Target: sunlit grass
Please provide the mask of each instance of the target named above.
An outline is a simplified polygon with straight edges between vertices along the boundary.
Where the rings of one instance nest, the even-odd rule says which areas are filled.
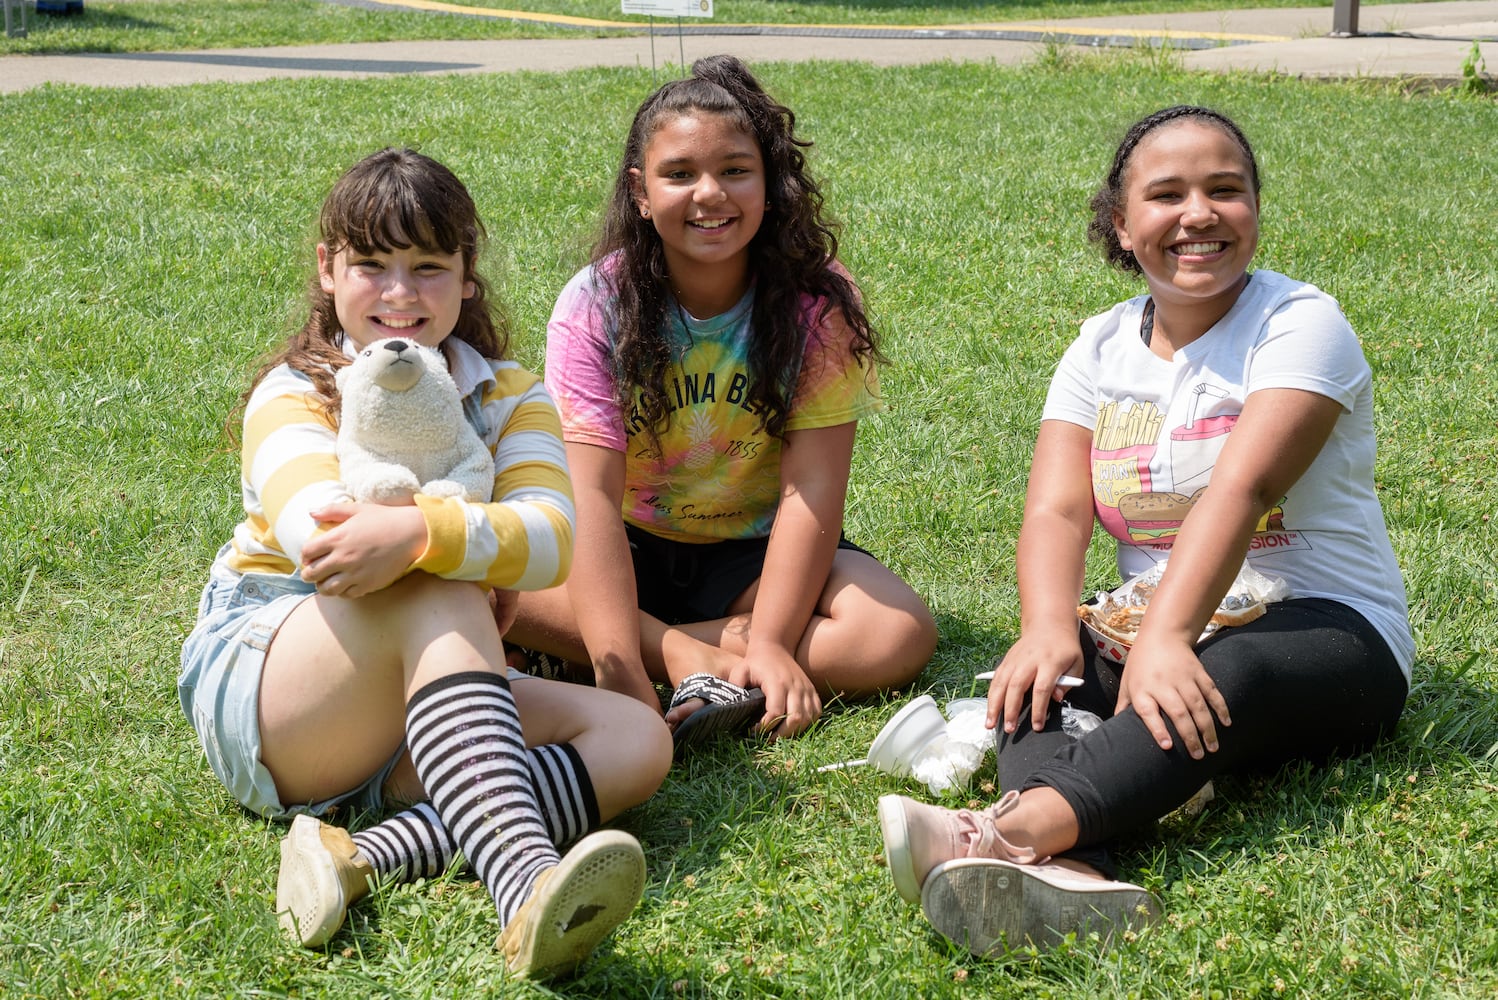
[[[562,15],[625,26],[623,30],[648,31],[652,19],[623,13],[617,0],[448,0],[456,13],[403,9],[399,6],[301,0],[88,0],[81,12],[69,16],[29,15],[27,38],[0,38],[0,53],[116,52],[319,44],[372,41],[575,36],[601,30],[546,21],[545,15]],[[684,26],[740,24],[903,25],[987,24],[1107,15],[1304,6],[1304,0],[1152,0],[1146,11],[1134,0],[863,0],[718,0],[711,21],[683,18]],[[655,31],[674,31],[675,18],[654,18]],[[1365,22],[1377,8],[1364,3]]]
[[[761,66],[768,87],[798,111],[843,230],[844,254],[887,337],[886,415],[860,429],[847,530],[910,580],[938,614],[943,644],[914,690],[956,697],[1017,634],[1012,553],[1029,453],[1048,374],[1081,320],[1138,288],[1102,266],[1084,242],[1085,203],[1122,128],[1140,113],[1177,101],[1207,102],[1236,116],[1257,143],[1266,184],[1262,263],[1337,295],[1360,334],[1377,379],[1380,491],[1409,586],[1420,650],[1410,708],[1392,744],[1334,767],[1223,781],[1206,813],[1128,838],[1119,854],[1126,874],[1162,894],[1167,921],[1100,956],[1089,942],[980,964],[944,943],[896,897],[879,859],[875,798],[910,785],[863,769],[817,774],[818,765],[862,756],[896,701],[833,710],[806,738],[765,748],[731,745],[682,763],[656,798],[621,821],[645,842],[651,872],[644,905],[561,995],[596,997],[1484,997],[1498,989],[1498,868],[1493,861],[1497,579],[1492,508],[1498,401],[1490,386],[1498,344],[1498,232],[1492,201],[1498,128],[1491,103],[1450,94],[1410,97],[1388,87],[1177,73],[1159,60],[1110,60],[1027,70],[945,65],[883,70],[837,63]],[[653,84],[644,69],[113,91],[53,86],[1,99],[0,246],[0,771],[0,994],[8,996],[549,996],[548,989],[503,983],[491,903],[465,875],[386,890],[358,908],[326,953],[285,946],[270,915],[279,831],[239,812],[209,772],[175,700],[175,666],[206,566],[238,517],[238,471],[221,426],[257,359],[294,321],[311,260],[310,223],[327,184],[355,158],[386,143],[418,143],[471,185],[493,236],[487,265],[514,316],[521,359],[539,366],[545,318],[561,285],[582,262],[632,109]],[[1088,584],[1109,582],[1109,562],[1099,546]]]

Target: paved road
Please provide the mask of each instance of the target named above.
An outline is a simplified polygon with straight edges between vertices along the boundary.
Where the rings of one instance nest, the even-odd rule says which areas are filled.
[[[820,59],[865,61],[886,66],[947,60],[1019,63],[1034,58],[1050,37],[1083,45],[1150,44],[1162,39],[1181,49],[1186,66],[1213,70],[1252,69],[1322,77],[1416,77],[1446,82],[1457,80],[1474,39],[1485,39],[1490,77],[1498,73],[1498,0],[1446,0],[1442,2],[1362,6],[1357,38],[1330,38],[1332,6],[1161,15],[1157,14],[927,28],[830,28],[748,27],[698,21],[680,38],[672,27],[651,36],[618,33],[535,40],[405,42],[120,54],[0,56],[0,93],[20,91],[48,83],[120,87],[316,76],[363,77],[405,74],[486,73],[522,70],[556,71],[587,66],[649,66],[728,51],[751,61]]]

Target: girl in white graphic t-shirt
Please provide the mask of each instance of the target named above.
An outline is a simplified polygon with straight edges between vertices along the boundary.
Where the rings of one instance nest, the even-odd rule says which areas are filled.
[[[1147,889],[1114,880],[1107,842],[1182,805],[1218,773],[1356,751],[1393,730],[1406,697],[1413,650],[1402,583],[1375,492],[1371,372],[1336,302],[1312,286],[1251,266],[1259,236],[1259,176],[1252,150],[1235,123],[1208,108],[1174,107],[1150,115],[1130,129],[1095,200],[1091,234],[1113,264],[1144,277],[1148,292],[1086,322],[1052,378],[1036,447],[1017,553],[1021,635],[999,664],[990,688],[988,721],[997,731],[1002,799],[984,812],[940,809],[897,796],[881,798],[879,810],[891,873],[902,897],[919,902],[936,928],[978,953],[1146,920],[1159,910]],[[1163,571],[1123,666],[1078,626],[1078,601],[1094,522],[1116,539],[1121,576]],[[1256,620],[1201,636],[1246,562],[1291,591]]]

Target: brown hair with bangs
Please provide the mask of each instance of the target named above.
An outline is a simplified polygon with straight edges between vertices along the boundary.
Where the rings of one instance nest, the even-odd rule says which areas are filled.
[[[470,192],[446,166],[410,149],[386,148],[357,162],[336,181],[325,200],[319,216],[319,233],[330,257],[345,248],[363,254],[416,247],[424,251],[462,254],[464,282],[472,282],[475,294],[463,300],[456,326],[450,335],[469,344],[487,358],[505,359],[509,350],[509,329],[504,317],[489,299],[487,282],[477,272],[476,261],[486,234]],[[335,371],[349,363],[340,345],[341,332],[332,295],[322,289],[319,273],[313,273],[308,290],[309,314],[301,329],[257,372],[251,388],[273,368],[283,363],[309,376],[330,415],[338,415],[340,399],[334,380]]]

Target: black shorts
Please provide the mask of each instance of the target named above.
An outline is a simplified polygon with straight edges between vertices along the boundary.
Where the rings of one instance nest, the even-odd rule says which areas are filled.
[[[704,543],[687,543],[664,539],[626,523],[640,609],[669,625],[715,620],[724,617],[734,600],[761,577],[769,538],[735,539]],[[837,548],[870,553],[840,536]]]

